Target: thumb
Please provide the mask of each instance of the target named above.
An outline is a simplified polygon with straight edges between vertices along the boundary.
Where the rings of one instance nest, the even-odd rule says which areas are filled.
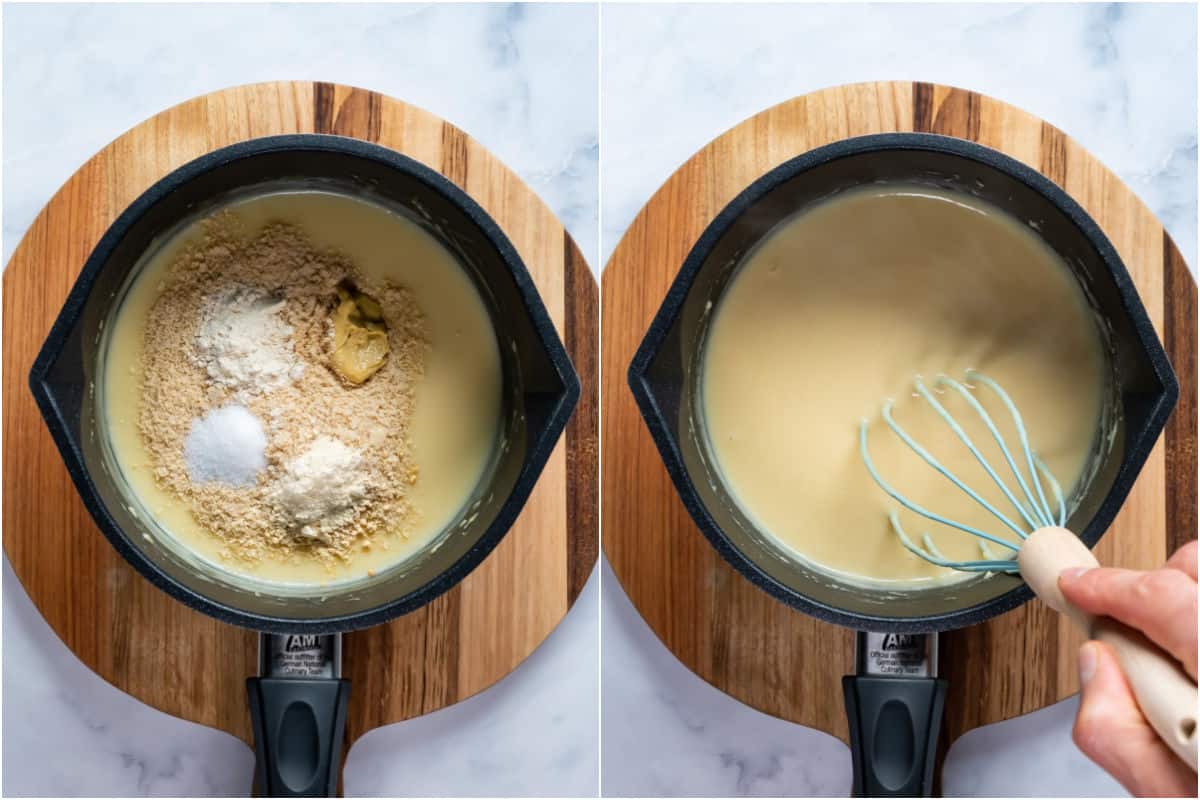
[[[1111,775],[1135,796],[1195,796],[1197,791],[1196,775],[1166,747],[1144,718],[1113,652],[1106,644],[1091,640],[1082,646],[1079,656],[1080,675],[1082,687],[1080,706],[1073,731],[1073,739],[1082,752]]]

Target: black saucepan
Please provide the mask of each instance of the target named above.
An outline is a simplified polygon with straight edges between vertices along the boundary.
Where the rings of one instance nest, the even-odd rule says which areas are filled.
[[[260,631],[260,677],[248,680],[257,747],[256,789],[267,795],[323,794],[335,791],[349,682],[340,679],[340,632],[378,624],[422,606],[464,579],[504,537],[527,499],[579,396],[579,380],[521,258],[499,227],[469,196],[441,175],[392,150],[353,139],[316,134],[259,138],[218,150],[182,166],[147,190],[111,226],[87,261],[32,368],[29,385],[84,503],[111,544],[147,579],[183,603],[220,620]],[[503,429],[488,471],[459,516],[435,542],[398,566],[332,591],[274,593],[198,561],[134,511],[127,486],[109,452],[99,410],[104,322],[116,311],[142,258],[172,231],[235,197],[277,188],[319,188],[373,200],[417,222],[455,255],[483,296],[501,346],[503,377]]]
[[[746,255],[779,221],[842,191],[867,184],[898,182],[925,184],[982,198],[1030,225],[1069,265],[1089,300],[1109,358],[1102,429],[1090,455],[1093,478],[1078,495],[1069,525],[1091,547],[1110,525],[1165,424],[1178,396],[1177,380],[1125,267],[1102,231],[1075,201],[1042,175],[1005,155],[967,141],[928,134],[880,134],[841,141],[795,157],[755,181],[718,214],[689,253],[631,364],[627,377],[643,416],[683,502],[701,531],[727,562],[772,596],[814,617],[858,630],[858,675],[844,679],[855,769],[856,794],[899,796],[928,793],[946,683],[936,678],[936,633],[980,622],[1025,603],[1033,594],[1017,576],[982,577],[948,586],[898,593],[842,583],[787,556],[769,535],[758,529],[733,500],[709,452],[699,400],[699,365],[710,314]]]

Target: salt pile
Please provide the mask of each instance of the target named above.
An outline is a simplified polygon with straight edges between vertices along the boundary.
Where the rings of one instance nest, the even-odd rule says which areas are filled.
[[[219,482],[235,486],[254,485],[259,472],[266,467],[267,436],[259,419],[241,405],[233,404],[211,411],[202,418],[194,419],[185,442],[185,458],[192,483]]]

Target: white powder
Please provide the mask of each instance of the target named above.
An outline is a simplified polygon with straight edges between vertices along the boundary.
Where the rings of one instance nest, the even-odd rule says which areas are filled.
[[[291,340],[293,329],[280,318],[279,311],[284,308],[285,302],[254,289],[236,287],[225,291],[206,301],[196,339],[196,359],[213,381],[244,395],[269,392],[293,382],[303,374],[303,365],[296,356]]]
[[[192,483],[219,482],[235,486],[254,485],[258,473],[266,466],[265,452],[267,439],[260,421],[251,412],[239,405],[230,405],[211,411],[202,418],[193,420],[185,445],[185,458]]]
[[[324,539],[329,531],[347,523],[355,516],[358,506],[367,496],[370,487],[361,452],[332,437],[320,436],[312,443],[307,450],[286,465],[285,473],[272,488],[271,493],[275,502],[291,520],[295,531],[301,538]]]

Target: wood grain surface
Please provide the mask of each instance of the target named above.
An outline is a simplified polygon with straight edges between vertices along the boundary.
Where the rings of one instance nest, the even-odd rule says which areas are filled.
[[[256,634],[215,622],[160,593],[126,564],[98,531],[77,496],[26,386],[31,363],[85,259],[108,226],[138,195],[171,170],[215,148],[254,137],[288,133],[327,133],[368,140],[393,148],[442,173],[468,192],[500,225],[523,258],[579,372],[583,388],[580,404],[515,526],[490,556],[455,588],[415,613],[344,638],[344,672],[353,684],[347,727],[347,746],[371,728],[429,713],[483,690],[510,672],[546,638],[577,598],[597,558],[597,288],[582,256],[550,210],[519,178],[462,131],[423,110],[366,90],[324,83],[280,82],[237,87],[196,98],[159,114],[119,137],[77,171],[43,209],[18,247],[3,276],[4,547],[24,587],[54,630],[85,664],[116,687],[161,710],[251,740],[244,679],[256,671]]]
[[[1153,215],[1119,179],[1062,132],[1011,105],[964,90],[922,83],[882,82],[837,87],[789,100],[737,125],[697,152],[653,195],[621,240],[602,276],[602,298],[603,530],[604,550],[625,590],[655,633],[685,665],[717,688],[766,713],[848,739],[840,677],[853,672],[853,633],[819,622],[772,599],[727,565],[697,530],[678,499],[624,379],[635,350],[690,248],[715,215],[754,179],[796,155],[845,137],[884,132],[928,131],[972,140],[1004,152],[1042,172],[1072,195],[1101,225],[1128,267],[1180,378],[1181,402],[1115,523],[1095,549],[1101,563],[1136,568],[1156,567],[1180,544],[1196,537],[1196,285],[1177,250]],[[941,636],[941,671],[950,682],[941,752],[968,730],[1033,711],[1078,691],[1075,662],[1080,636],[1037,601],[989,622]]]

